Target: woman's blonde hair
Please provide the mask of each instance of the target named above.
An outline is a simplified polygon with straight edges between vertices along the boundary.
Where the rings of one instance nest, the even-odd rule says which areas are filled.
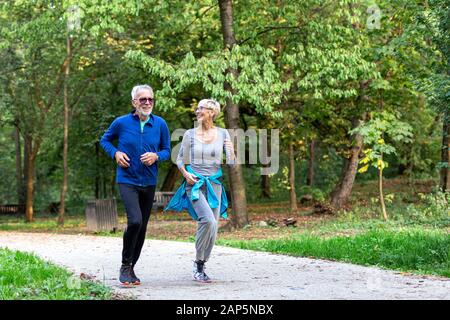
[[[219,113],[220,113],[221,109],[220,103],[213,99],[202,99],[198,104],[197,108],[201,106],[209,108],[214,112],[213,120],[215,120]]]

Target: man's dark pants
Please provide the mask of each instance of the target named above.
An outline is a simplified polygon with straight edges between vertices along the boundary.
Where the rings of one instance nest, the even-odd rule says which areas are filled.
[[[119,190],[126,209],[127,217],[127,227],[124,233],[123,242],[122,263],[135,265],[139,258],[144,242],[148,223],[154,199],[156,186],[141,187],[133,185],[120,183],[119,186]]]

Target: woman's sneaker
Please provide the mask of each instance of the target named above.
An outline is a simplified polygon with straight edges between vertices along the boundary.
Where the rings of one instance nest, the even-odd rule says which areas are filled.
[[[193,280],[196,281],[204,283],[211,283],[212,281],[205,273],[195,272],[193,275]]]
[[[200,261],[202,260],[198,261],[194,261],[193,274],[193,280],[196,281],[204,283],[209,283],[213,281],[208,277],[204,271],[205,267],[204,265],[204,261]]]

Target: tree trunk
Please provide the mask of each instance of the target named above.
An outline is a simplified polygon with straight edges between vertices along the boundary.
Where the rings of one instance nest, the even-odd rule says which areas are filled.
[[[263,198],[271,199],[270,184],[270,176],[268,175],[261,175],[261,194]]]
[[[363,138],[359,133],[350,137],[350,143],[352,146],[350,150],[350,157],[345,159],[340,180],[334,189],[331,194],[331,199],[330,204],[336,209],[340,209],[347,202],[352,190],[353,185],[357,172],[359,160],[359,155],[362,148],[363,142]],[[360,120],[358,119],[353,119],[352,124],[352,128],[355,128],[359,126]]]
[[[309,186],[313,186],[314,177],[314,173],[315,151],[315,141],[314,139],[310,141],[309,147],[309,151],[308,168],[307,179],[306,184]]]
[[[176,164],[172,164],[172,165],[169,170],[165,177],[164,181],[161,188],[161,191],[173,191],[176,182],[181,175],[181,174]]]
[[[270,175],[261,175],[261,196],[264,198],[271,198],[270,185]],[[272,150],[271,151],[271,146],[270,135],[268,135],[267,151],[269,151],[265,154],[271,154]],[[268,168],[270,167],[269,163],[268,165],[264,165],[262,166]]]
[[[101,177],[102,187],[102,196],[105,198],[107,198],[108,194],[107,189],[108,182],[107,179],[106,179],[104,174],[102,173]],[[108,174],[107,176],[109,176]]]
[[[71,52],[72,41],[70,37],[71,36],[67,36],[67,43],[66,47],[67,51],[67,63],[65,67],[64,95],[64,122],[63,145],[63,179],[60,197],[60,204],[58,218],[58,226],[64,226],[65,204],[65,199],[68,187],[68,140],[69,118],[68,86],[69,74],[70,74]]]
[[[109,197],[113,197],[115,195],[116,185],[117,185],[116,180],[116,170],[114,169],[111,175],[110,182],[110,186],[109,193],[105,196]]]
[[[23,167],[23,178],[22,182],[24,195],[24,202],[22,203],[26,203],[27,195],[27,189],[28,175],[28,171],[29,159],[31,152],[29,143],[27,143],[27,138],[25,135],[23,138],[24,144],[24,148]]]
[[[289,164],[290,162],[289,169],[289,176],[290,196],[290,210],[293,212],[297,211],[297,199],[295,187],[295,163],[293,146],[293,142],[291,140],[289,143]]]
[[[383,169],[381,168],[379,168],[379,192],[381,209],[385,220],[386,222],[388,219],[385,204],[383,190]],[[381,161],[383,160],[383,156],[381,156]]]
[[[26,221],[29,222],[33,222],[33,217],[34,213],[33,208],[33,204],[34,182],[34,178],[33,173],[35,164],[35,160],[33,160],[30,156],[28,164],[27,184],[26,195]]]
[[[25,202],[25,192],[23,176],[22,163],[22,154],[20,136],[18,125],[17,121],[14,128],[14,137],[15,147],[16,169],[17,192],[18,205],[19,204],[24,204]]]
[[[100,191],[100,175],[99,177],[100,172],[99,167],[100,169],[99,161],[100,163],[99,159],[100,155],[98,154],[100,153],[99,148],[99,144],[97,141],[95,144],[95,152],[96,158],[95,165],[96,163],[95,174],[95,178],[94,185],[95,183],[94,189],[95,195],[95,199],[99,199]]]
[[[450,111],[444,112],[443,127],[442,144],[441,157],[442,167],[440,173],[440,187],[443,192],[450,191]]]
[[[26,169],[27,167],[26,195],[26,204],[25,213],[27,222],[32,222],[34,213],[33,207],[34,189],[34,178],[35,164],[36,158],[40,145],[36,140],[33,147],[33,140],[31,136],[27,135],[25,138],[25,147],[28,151],[27,162]]]
[[[232,204],[234,213],[232,216],[232,223],[234,227],[241,228],[248,224],[249,222],[247,211],[247,205],[245,185],[242,169],[242,165],[238,164],[231,168],[229,168],[229,177],[231,190]],[[232,0],[219,0],[220,14],[222,32],[225,48],[231,51],[236,41],[233,29],[233,21]],[[235,129],[239,128],[239,106],[231,101],[233,100],[227,97],[224,113],[225,111],[225,122],[227,127],[231,129]],[[230,74],[234,77],[237,78],[239,74],[237,70],[230,68],[226,70],[226,74]],[[229,92],[233,95],[234,93],[233,89],[229,83],[225,82],[224,85],[225,90]]]

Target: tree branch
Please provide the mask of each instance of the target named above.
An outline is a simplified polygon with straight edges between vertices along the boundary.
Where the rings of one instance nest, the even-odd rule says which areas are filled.
[[[271,26],[273,27],[269,27],[259,32],[255,35],[247,38],[237,43],[240,45],[244,44],[244,43],[261,35],[272,31],[274,30],[291,29],[301,29],[301,27],[299,26]]]

